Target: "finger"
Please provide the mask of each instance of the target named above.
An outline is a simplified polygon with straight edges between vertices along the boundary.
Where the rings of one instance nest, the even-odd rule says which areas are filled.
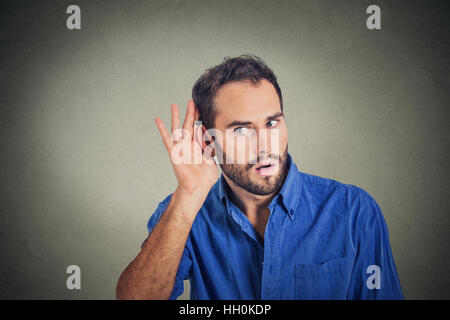
[[[181,130],[179,130],[180,128],[180,124],[179,109],[177,105],[172,103],[171,108],[172,125],[171,130],[172,137],[174,142],[179,142],[182,136]]]
[[[191,139],[193,135],[193,129],[195,114],[195,108],[194,103],[192,100],[188,100],[187,107],[187,109],[185,119],[183,125],[183,129],[188,131],[190,134]],[[184,135],[183,138],[185,138]]]
[[[173,143],[170,135],[165,126],[163,122],[160,118],[155,118],[154,120],[156,124],[162,138],[164,144],[169,154],[173,146]]]
[[[200,121],[195,121],[194,124],[193,132],[193,136],[194,140],[200,143],[201,145],[202,135],[202,126]]]
[[[195,107],[195,119],[193,120],[197,121],[200,121],[200,115],[197,107],[194,105]]]
[[[171,110],[172,116],[171,114],[172,125],[171,130],[172,134],[173,134],[175,130],[180,128],[179,109],[177,105],[176,104],[172,104],[171,106]]]
[[[198,144],[200,147],[201,149],[202,147],[202,131],[203,133],[201,122],[196,122],[198,121],[194,122],[194,128],[193,137],[194,143]]]
[[[194,103],[195,108],[194,125],[193,135],[195,140],[201,145],[202,131],[202,121],[200,120],[200,116],[197,108]]]

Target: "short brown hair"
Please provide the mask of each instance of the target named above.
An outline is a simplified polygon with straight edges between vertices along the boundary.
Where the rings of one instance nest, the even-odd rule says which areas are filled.
[[[277,82],[277,79],[273,71],[264,63],[262,59],[254,55],[248,54],[232,58],[226,57],[222,63],[206,70],[196,82],[192,90],[192,97],[199,112],[200,119],[207,129],[214,127],[216,113],[216,109],[214,103],[214,98],[218,90],[227,83],[238,81],[250,81],[254,84],[258,84],[262,79],[266,79],[274,86],[279,98],[281,109],[283,111],[283,103],[281,90]]]

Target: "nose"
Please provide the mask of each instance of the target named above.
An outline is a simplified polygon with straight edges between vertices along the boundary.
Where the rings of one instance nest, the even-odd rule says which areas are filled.
[[[264,155],[268,153],[267,136],[267,130],[265,129],[261,129],[263,130],[259,130],[258,135],[258,157],[260,158],[264,157]]]
[[[258,160],[259,162],[267,157],[267,152],[264,150],[260,150],[258,153]]]

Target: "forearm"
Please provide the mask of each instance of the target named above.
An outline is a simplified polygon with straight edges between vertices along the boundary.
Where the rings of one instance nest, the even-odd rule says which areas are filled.
[[[123,272],[118,281],[116,293],[118,299],[168,299],[174,286],[175,276],[182,256],[186,241],[196,214],[201,207],[206,196],[204,193],[191,193],[177,189],[173,194],[170,202],[166,210],[146,241],[137,257],[133,260]]]

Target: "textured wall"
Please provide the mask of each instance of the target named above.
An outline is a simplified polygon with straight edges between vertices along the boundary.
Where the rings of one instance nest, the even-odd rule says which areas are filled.
[[[174,189],[176,181],[153,119],[160,115],[169,124],[171,103],[177,103],[184,111],[194,82],[205,69],[222,61],[223,57],[251,53],[261,56],[276,73],[285,98],[290,151],[301,171],[360,186],[377,199],[388,224],[393,252],[406,299],[450,298],[449,224],[449,57],[449,5],[442,1],[221,1],[81,1],[2,1],[0,13],[0,121],[1,127],[0,298],[55,299],[112,299],[119,274],[138,252],[147,234],[146,223],[159,202]],[[67,5],[74,3],[81,7],[82,30],[69,31],[65,26]],[[381,7],[382,29],[370,31],[365,27],[366,9],[372,3]],[[81,291],[66,289],[66,267],[72,264],[80,265],[82,274]],[[188,290],[181,298],[189,298]]]

